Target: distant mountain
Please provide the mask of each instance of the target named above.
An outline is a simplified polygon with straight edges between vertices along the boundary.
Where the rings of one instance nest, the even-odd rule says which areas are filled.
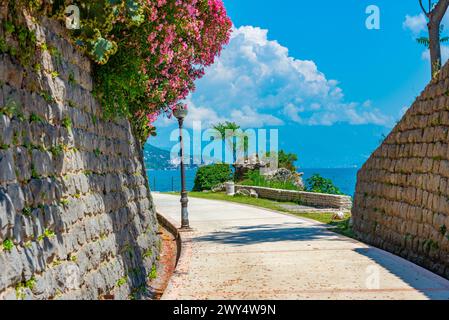
[[[146,168],[150,170],[174,170],[179,168],[179,158],[175,159],[171,159],[170,151],[158,148],[147,143],[144,149],[144,156],[145,160]],[[194,168],[199,167],[196,165],[190,165],[186,168]],[[193,159],[191,159],[191,163],[193,163]]]

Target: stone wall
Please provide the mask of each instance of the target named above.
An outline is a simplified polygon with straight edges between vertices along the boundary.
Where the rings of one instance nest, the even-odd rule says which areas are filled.
[[[290,202],[297,202],[301,204],[321,208],[333,208],[341,210],[350,210],[352,206],[352,202],[351,197],[347,196],[315,193],[300,191],[285,190],[252,186],[235,185],[235,189],[236,191],[244,189],[249,191],[252,190],[256,191],[259,197],[272,200]]]
[[[447,64],[440,73],[425,89],[378,149],[372,155],[359,172],[353,211],[354,230],[359,238],[369,243],[404,257],[439,274],[449,278],[449,134],[449,65]]]
[[[92,65],[88,59],[73,48],[64,28],[58,23],[45,18],[34,19],[24,17],[23,21],[36,35],[38,42],[34,56],[28,66],[21,65],[15,57],[5,53],[0,55],[0,285],[0,299],[121,299],[142,297],[146,291],[147,276],[155,265],[160,246],[156,216],[148,186],[140,145],[134,138],[128,120],[109,121],[102,119],[102,109],[92,95]],[[7,11],[0,7],[0,24],[5,19]],[[7,39],[8,44],[15,46],[14,39]]]

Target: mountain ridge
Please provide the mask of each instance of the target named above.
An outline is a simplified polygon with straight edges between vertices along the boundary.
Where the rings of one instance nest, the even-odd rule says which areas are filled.
[[[171,152],[154,146],[146,142],[144,149],[144,159],[147,170],[175,170],[179,168],[179,159],[171,159]],[[198,165],[190,164],[185,167],[189,169],[197,168]],[[191,157],[190,163],[193,163],[193,157]]]

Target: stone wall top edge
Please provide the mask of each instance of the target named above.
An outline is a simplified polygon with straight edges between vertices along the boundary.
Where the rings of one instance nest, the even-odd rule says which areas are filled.
[[[351,197],[346,195],[338,195],[330,194],[318,193],[302,191],[289,190],[272,188],[263,187],[255,186],[240,185],[236,185],[236,187],[243,188],[248,188],[256,190],[258,189],[261,190],[274,191],[282,193],[288,193],[304,195],[315,196],[319,196],[337,199],[351,199]]]

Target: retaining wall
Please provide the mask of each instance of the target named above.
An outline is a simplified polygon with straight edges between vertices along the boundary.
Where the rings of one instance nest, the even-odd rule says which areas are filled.
[[[236,191],[244,189],[249,191],[252,190],[256,191],[259,197],[272,200],[290,202],[297,202],[305,205],[322,208],[333,208],[341,210],[350,210],[352,205],[351,197],[347,196],[316,193],[305,192],[301,191],[284,190],[278,189],[250,186],[236,185],[235,187]]]
[[[33,57],[28,65],[21,65],[17,58],[7,53],[0,54],[0,178],[0,299],[115,299],[138,298],[145,294],[147,277],[156,262],[160,245],[157,229],[158,224],[143,165],[141,147],[133,136],[129,122],[125,120],[110,121],[102,119],[101,107],[92,95],[92,63],[71,45],[65,29],[57,22],[44,18],[36,19],[24,16],[22,22],[35,33],[38,43]],[[12,46],[18,44],[0,30],[0,36]],[[8,12],[3,6],[0,11],[0,24],[4,20]]]
[[[406,258],[439,274],[449,278],[449,108],[449,67],[447,63],[441,71],[424,90],[382,144],[371,156],[358,173],[358,177],[353,212],[354,230],[359,238],[366,242]]]

